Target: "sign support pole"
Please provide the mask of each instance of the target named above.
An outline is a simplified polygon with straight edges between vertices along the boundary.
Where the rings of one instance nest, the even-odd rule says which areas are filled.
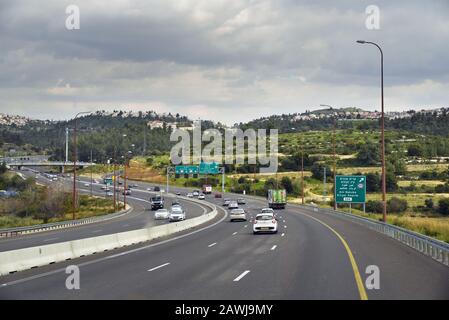
[[[222,178],[222,192],[224,195],[225,189],[225,167],[223,167],[221,168]]]

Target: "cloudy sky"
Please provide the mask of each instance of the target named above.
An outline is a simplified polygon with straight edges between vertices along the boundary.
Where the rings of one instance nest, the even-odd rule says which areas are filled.
[[[375,41],[382,45],[385,55],[385,97],[387,110],[449,106],[449,0],[427,0],[380,1],[346,0],[197,0],[69,0],[0,0],[0,112],[40,118],[63,119],[72,117],[77,111],[105,109],[148,110],[186,114],[193,118],[212,119],[230,124],[272,114],[298,112],[319,108],[319,104],[330,104],[337,107],[356,106],[371,110],[379,108],[379,53],[374,46],[355,44],[356,39]],[[80,30],[66,30],[66,7],[73,4],[80,8]],[[380,30],[366,29],[366,7],[374,4],[380,8]]]

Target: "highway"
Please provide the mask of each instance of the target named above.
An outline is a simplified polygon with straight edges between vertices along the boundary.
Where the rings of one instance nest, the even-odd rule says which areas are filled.
[[[42,245],[85,238],[114,233],[139,229],[156,225],[168,223],[167,221],[154,219],[154,211],[150,211],[149,197],[154,194],[143,189],[141,190],[137,189],[132,189],[132,195],[127,197],[127,202],[131,205],[132,209],[130,212],[122,216],[110,220],[63,229],[59,229],[31,234],[16,237],[0,239],[0,252],[33,246]],[[186,218],[192,218],[210,211],[209,207],[200,205],[189,201],[180,200],[180,202],[187,213]],[[90,187],[83,186],[88,180],[81,177],[78,183],[79,191],[90,192]],[[105,192],[101,188],[101,184],[94,184],[93,189],[93,194],[99,196],[104,196]],[[56,183],[47,179],[43,176],[39,176],[38,181],[43,184],[47,184]],[[171,208],[173,197],[166,197],[166,208]],[[21,173],[27,176],[34,175],[27,171]],[[70,179],[65,179],[64,183],[71,185]],[[120,192],[120,199],[123,200],[122,196]]]
[[[388,237],[337,216],[326,215],[288,204],[287,209],[278,211],[280,228],[278,234],[252,235],[251,222],[229,222],[226,210],[221,207],[222,200],[207,196],[206,200],[219,206],[220,219],[193,231],[159,241],[113,251],[0,277],[0,299],[248,299],[252,300],[271,299],[449,299],[449,268]],[[65,265],[77,264],[81,271],[81,290],[66,290],[65,285]],[[380,289],[367,289],[365,285],[367,266],[376,265],[380,271]],[[267,204],[265,200],[246,197],[248,203],[244,206],[252,217]],[[143,190],[151,184],[137,182]],[[186,193],[186,188],[171,188],[171,192],[181,190]]]

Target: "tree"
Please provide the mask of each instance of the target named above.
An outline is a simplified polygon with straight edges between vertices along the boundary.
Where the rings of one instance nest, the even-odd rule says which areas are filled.
[[[409,146],[407,152],[408,156],[413,157],[422,157],[424,153],[422,146],[418,144],[413,144]]]
[[[316,162],[311,166],[312,177],[318,180],[323,180],[324,178],[324,168],[326,168],[326,173],[328,179],[331,175],[332,177],[332,172],[329,166],[323,163]]]
[[[375,173],[368,173],[366,176],[366,191],[369,192],[377,192],[381,190],[381,178],[379,174]]]
[[[394,167],[392,164],[388,163],[387,162],[386,173],[386,188],[388,192],[396,191],[398,189],[397,178],[395,173],[394,172]]]
[[[449,198],[444,198],[439,200],[439,205],[438,209],[440,214],[445,215],[449,215]]]
[[[266,180],[264,186],[264,194],[267,195],[269,189],[275,189],[277,185],[276,179],[272,178],[270,178]]]
[[[7,167],[5,162],[1,162],[3,163],[0,165],[0,175],[4,174],[7,170]]]
[[[376,144],[366,143],[367,144],[362,144],[359,148],[359,150],[356,158],[359,163],[361,164],[370,166],[371,165],[375,165],[379,163],[380,161],[380,150]]]
[[[288,194],[291,194],[293,191],[293,186],[292,182],[290,178],[286,176],[284,176],[283,178],[282,176],[281,183],[282,187],[285,189]]]

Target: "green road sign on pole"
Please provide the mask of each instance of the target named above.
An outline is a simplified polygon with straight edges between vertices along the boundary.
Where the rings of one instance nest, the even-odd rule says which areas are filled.
[[[199,173],[202,174],[217,174],[220,172],[219,165],[217,162],[201,162],[199,166]]]
[[[335,201],[338,203],[366,203],[366,176],[343,176],[337,175],[335,183]]]
[[[175,167],[175,174],[198,174],[198,166],[190,165],[179,165]]]

